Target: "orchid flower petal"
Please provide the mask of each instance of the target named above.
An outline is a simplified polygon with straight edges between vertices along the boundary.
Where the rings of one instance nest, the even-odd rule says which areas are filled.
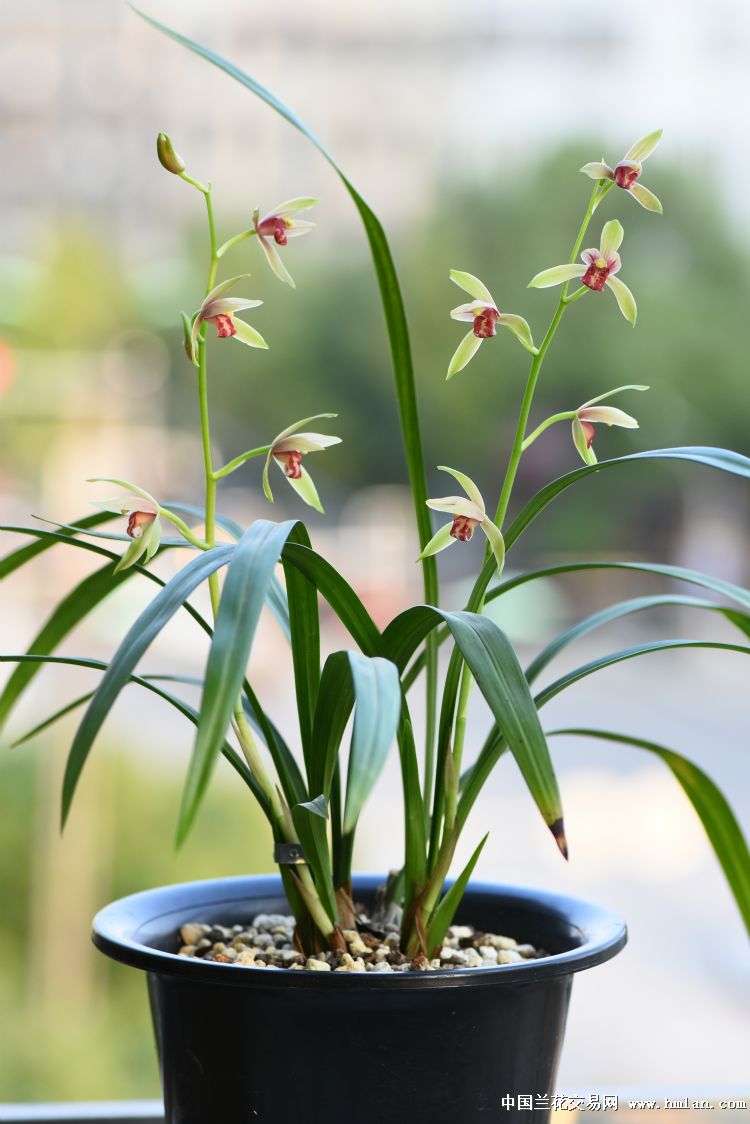
[[[456,496],[449,496],[444,498],[428,499],[425,504],[431,509],[452,515],[453,517],[460,516],[481,522],[485,514],[484,504],[478,505],[466,497]]]
[[[611,290],[614,294],[621,312],[624,317],[633,325],[635,325],[637,316],[637,308],[634,296],[626,284],[618,278],[611,275],[607,279],[605,283]]]
[[[614,176],[614,171],[603,161],[601,162],[591,162],[581,167],[580,172],[586,174],[591,178],[596,180],[601,179],[613,180]]]
[[[552,267],[535,275],[529,283],[527,287],[542,288],[554,286],[583,276],[586,270],[578,264],[573,263]]]
[[[136,485],[128,481],[118,478],[98,478],[88,478],[86,483],[108,483],[116,485],[125,489],[127,494],[122,499],[133,501],[133,510],[150,510],[156,513],[160,506],[157,500],[148,492]],[[136,499],[145,500],[151,507],[145,507],[136,503]]]
[[[204,320],[201,311],[194,316],[191,332],[191,342],[192,360],[194,365],[198,366],[198,338]]]
[[[611,259],[615,254],[619,248],[624,238],[624,230],[621,223],[617,220],[609,220],[603,227],[600,244],[600,248],[601,256],[606,260]]]
[[[588,447],[586,435],[582,425],[578,417],[575,417],[572,422],[572,436],[575,447],[585,464],[590,465],[597,463],[597,458],[593,448]]]
[[[450,278],[454,283],[479,301],[485,302],[494,307],[495,302],[491,294],[482,281],[473,275],[467,272],[452,269],[449,273]]]
[[[451,534],[452,524],[448,523],[439,530],[430,540],[426,545],[419,557],[421,559],[437,554],[457,541]]]
[[[515,314],[501,313],[498,318],[498,323],[510,330],[527,350],[533,353],[537,353],[533,340],[528,322],[522,317]]]
[[[481,522],[481,527],[490,544],[494,556],[497,564],[498,575],[502,575],[505,557],[505,543],[501,532],[491,519],[485,515]]]
[[[479,489],[473,481],[465,474],[459,471],[446,466],[438,466],[439,470],[449,473],[462,487],[471,501],[475,504],[483,515],[485,511],[485,506],[483,498]]]
[[[456,307],[450,311],[450,315],[454,320],[463,321],[473,321],[477,315],[484,311],[488,306],[486,302],[478,301],[474,301]]]
[[[266,217],[276,216],[283,217],[309,209],[319,203],[318,198],[308,197],[300,197],[288,200],[280,204],[274,209],[270,211]]]
[[[124,553],[115,567],[114,573],[118,573],[136,564],[148,549],[149,545],[149,539],[146,534],[140,538],[132,541]]]
[[[258,331],[242,320],[235,320],[234,325],[236,329],[236,335],[233,337],[249,347],[268,349],[268,345]]]
[[[658,197],[641,183],[635,182],[629,189],[630,193],[637,201],[641,206],[648,210],[659,214],[663,213],[662,205]]]
[[[285,477],[291,486],[303,500],[307,504],[319,512],[324,514],[324,511],[316,488],[314,482],[305,468],[301,465],[301,475],[297,478]]]
[[[283,262],[273,242],[268,238],[263,236],[259,236],[259,241],[269,265],[278,278],[292,288],[296,287],[292,277]]]
[[[276,448],[284,439],[302,429],[302,427],[314,421],[322,419],[332,419],[338,416],[336,413],[322,413],[307,417],[292,424],[280,432],[276,437],[272,443],[272,448]]]
[[[631,146],[625,155],[625,160],[642,161],[646,159],[654,149],[663,135],[663,129],[658,129],[637,141]]]
[[[577,416],[580,421],[587,421],[591,423],[599,423],[627,428],[639,428],[637,420],[618,408],[607,406],[591,406],[589,407],[582,407],[577,411]]]
[[[601,395],[595,397],[582,404],[579,411],[602,401],[621,392],[632,390],[639,391],[648,391],[649,387],[642,384],[627,384],[613,389]]]
[[[237,275],[218,284],[207,294],[201,306],[202,310],[209,304],[221,296],[237,283],[250,277],[249,273]]]
[[[446,378],[450,379],[467,365],[475,354],[482,342],[482,339],[474,335],[473,330],[465,335],[455,352],[450,362]]]
[[[320,451],[340,443],[342,439],[336,436],[313,433],[297,433],[276,441],[273,446],[273,453],[298,451],[303,454]]]
[[[309,233],[317,227],[315,223],[307,221],[293,220],[289,220],[286,229],[286,235],[287,239],[298,237]]]
[[[232,315],[233,313],[261,306],[264,301],[256,299],[251,299],[222,297],[214,300],[209,305],[204,308],[203,313],[204,319],[218,315]]]

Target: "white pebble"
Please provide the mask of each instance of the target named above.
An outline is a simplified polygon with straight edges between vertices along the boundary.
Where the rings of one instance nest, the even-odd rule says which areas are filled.
[[[453,938],[458,939],[468,938],[474,936],[474,931],[472,927],[468,926],[451,926],[448,930],[448,935]]]
[[[524,959],[519,953],[512,949],[501,949],[497,955],[497,964],[510,964],[520,962]]]
[[[183,945],[197,945],[203,936],[208,930],[208,926],[195,923],[188,923],[181,926],[180,933],[182,939]]]
[[[330,963],[311,957],[306,960],[306,968],[310,970],[321,971],[331,971]]]
[[[366,969],[364,961],[360,957],[354,958],[348,953],[343,953],[341,960],[341,965],[334,970],[337,972],[364,972]]]

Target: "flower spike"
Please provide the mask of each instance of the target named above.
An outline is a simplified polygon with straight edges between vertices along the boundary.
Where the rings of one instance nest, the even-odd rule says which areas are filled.
[[[584,463],[589,465],[597,463],[597,458],[592,446],[595,434],[595,424],[598,423],[626,428],[638,428],[638,420],[616,408],[597,404],[618,393],[629,390],[645,391],[649,389],[646,385],[629,384],[614,389],[590,400],[578,408],[572,422],[572,435],[574,444]]]
[[[269,502],[274,502],[269,479],[269,469],[272,458],[294,489],[307,504],[322,513],[323,509],[314,482],[302,464],[302,458],[305,454],[325,449],[341,442],[339,437],[310,432],[299,432],[300,428],[315,420],[333,418],[338,415],[332,413],[324,413],[300,420],[282,431],[274,440],[268,450],[263,472],[263,490]]]
[[[660,140],[663,130],[659,129],[633,144],[620,162],[612,169],[604,161],[588,163],[581,168],[581,172],[597,180],[608,180],[628,192],[646,209],[656,213],[662,214],[662,204],[653,193],[638,181],[642,171],[642,163],[654,149]]]
[[[530,328],[526,320],[516,314],[500,313],[490,292],[480,280],[471,274],[456,270],[450,270],[450,279],[471,296],[475,298],[472,302],[461,305],[451,310],[450,315],[454,320],[473,321],[472,330],[465,336],[454,353],[448,368],[447,379],[451,378],[467,365],[478,349],[483,340],[496,335],[496,324],[509,328],[525,348],[535,355],[537,350],[534,345]]]
[[[160,543],[161,535],[160,506],[157,500],[147,492],[128,482],[114,478],[91,478],[88,482],[99,482],[115,484],[126,489],[124,493],[109,499],[98,501],[92,501],[94,506],[102,510],[129,516],[126,533],[133,541],[128,547],[113,571],[117,573],[137,563],[143,558],[144,563],[148,563],[157,551]]]
[[[421,554],[420,559],[436,554],[457,541],[469,541],[473,536],[474,531],[478,525],[487,538],[497,564],[498,574],[502,573],[505,554],[504,540],[501,531],[487,515],[483,498],[475,483],[467,475],[446,466],[438,466],[440,470],[448,473],[456,479],[466,493],[465,497],[451,496],[438,499],[430,499],[426,501],[429,508],[452,515],[452,523],[444,525],[427,544]]]
[[[193,362],[197,365],[197,346],[199,333],[203,323],[212,323],[216,326],[218,338],[234,337],[248,346],[267,349],[268,345],[260,334],[244,321],[235,319],[235,314],[240,311],[260,306],[263,302],[261,300],[225,297],[225,293],[238,282],[245,279],[250,274],[244,274],[226,280],[218,284],[208,293],[193,320],[191,335],[191,345]]]
[[[616,220],[611,220],[603,226],[600,248],[586,249],[581,255],[583,265],[572,263],[553,267],[537,274],[529,283],[529,287],[544,288],[568,282],[577,279],[592,291],[601,292],[606,286],[613,292],[621,312],[631,324],[635,325],[637,314],[636,302],[630,289],[615,275],[621,268],[621,260],[618,251],[624,236],[622,225]]]
[[[253,225],[262,249],[271,268],[280,280],[295,289],[295,284],[275,246],[285,246],[290,238],[296,237],[309,233],[316,224],[305,221],[301,221],[290,217],[317,204],[318,200],[310,197],[302,197],[290,200],[280,204],[261,218],[259,207],[253,212]]]

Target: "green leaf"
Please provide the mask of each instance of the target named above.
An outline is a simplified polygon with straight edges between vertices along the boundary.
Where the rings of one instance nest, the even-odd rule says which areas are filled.
[[[57,606],[28,648],[29,654],[50,654],[78,623],[92,611],[116,588],[129,578],[128,571],[123,571],[115,574],[113,563],[107,565],[84,578]],[[4,725],[14,705],[35,676],[40,665],[22,663],[16,667],[0,696],[0,731]]]
[[[297,710],[303,752],[309,779],[313,723],[321,673],[320,666],[320,635],[317,588],[314,582],[291,562],[282,556],[288,603]],[[311,545],[305,528],[300,524],[289,537],[310,549]]]
[[[653,608],[668,606],[678,606],[702,609],[720,613],[743,632],[746,637],[750,638],[750,615],[709,601],[678,595],[658,595],[627,600],[608,607],[585,618],[560,634],[543,649],[526,669],[526,677],[529,683],[533,682],[552,660],[567,646],[581,637],[606,624],[631,614]]]
[[[308,139],[335,170],[356,206],[366,231],[377,276],[388,331],[404,447],[412,492],[421,548],[426,545],[432,534],[429,512],[426,506],[427,492],[411,352],[404,305],[394,264],[388,242],[380,222],[351,182],[322,143],[297,115],[266,89],[238,67],[202,45],[176,32],[134,8],[141,17],[158,30],[222,70],[261,99]],[[422,560],[426,601],[436,602],[438,589],[436,560],[431,557]]]
[[[534,700],[540,708],[563,690],[600,670],[645,654],[675,649],[692,648],[699,648],[732,651],[750,655],[750,647],[721,642],[673,639],[646,643],[608,654],[570,671],[539,692]]]
[[[0,560],[0,580],[50,548],[55,542],[70,540],[73,536],[72,530],[63,534],[55,536],[53,541],[48,541],[43,533],[39,534],[39,542],[16,549]],[[114,513],[99,511],[76,520],[76,527],[82,530],[97,526],[115,518]],[[38,534],[38,530],[10,525],[2,525],[0,530],[11,533],[32,534]]]
[[[217,615],[204,678],[205,682],[200,711],[200,723],[184,789],[178,828],[178,844],[182,843],[187,836],[207,787],[211,772],[239,697],[255,632],[267,595],[270,582],[284,545],[296,525],[294,520],[279,524],[259,519],[245,533],[235,547],[229,548],[231,555]]]
[[[330,564],[312,549],[294,542],[287,542],[283,552],[283,562],[291,564],[313,583],[347,630],[363,653],[373,656],[384,654],[383,643],[380,632],[359,598],[352,588]]]
[[[114,702],[147,648],[198,585],[228,562],[236,548],[232,546],[216,547],[192,560],[168,582],[130,628],[108,667],[76,733],[67,762],[63,784],[62,823],[66,821],[80,775],[94,741]]]
[[[531,794],[563,853],[565,849],[561,802],[556,780],[534,701],[512,645],[500,628],[488,618],[470,612],[448,613],[425,605],[404,612],[387,628],[383,638],[396,664],[438,624],[444,621],[448,626],[460,651],[508,742]]]
[[[253,728],[263,737],[274,765],[284,797],[289,805],[306,800],[308,795],[305,783],[296,760],[276,725],[267,717],[249,683],[245,679],[244,688],[243,708]]]
[[[563,690],[600,670],[644,654],[680,648],[701,648],[734,651],[750,655],[750,648],[727,643],[687,640],[668,640],[644,644],[608,654],[571,671],[551,684],[536,695],[534,701],[539,709]],[[491,771],[506,748],[499,726],[495,725],[491,730],[475,762],[462,777],[462,792],[457,812],[457,818],[461,823],[465,822],[473,804]]]
[[[300,841],[304,850],[306,862],[310,866],[321,901],[333,925],[338,924],[338,919],[327,834],[328,808],[325,798],[320,794],[314,800],[296,805],[292,810],[292,819]]]
[[[683,756],[654,742],[632,736],[595,729],[567,728],[549,731],[547,737],[563,735],[594,738],[626,744],[654,753],[667,765],[687,796],[701,821],[724,872],[748,931],[750,931],[750,852],[745,838],[728,802],[711,778],[696,765]]]
[[[675,566],[641,562],[595,561],[585,561],[562,564],[519,574],[495,587],[487,593],[487,602],[511,590],[531,581],[566,573],[605,569],[611,569],[651,574],[668,578],[709,589],[734,601],[750,610],[750,592],[730,582],[697,571]]]
[[[448,929],[452,923],[472,874],[488,837],[487,832],[476,848],[466,866],[457,879],[451,885],[433,912],[427,927],[427,947],[431,950],[439,950]]]
[[[347,779],[343,826],[344,834],[353,832],[362,808],[384,765],[391,746],[396,736],[400,720],[402,697],[398,671],[394,664],[384,658],[368,658],[349,651],[348,656],[356,703]]]
[[[78,623],[115,588],[136,572],[163,588],[167,582],[147,568],[137,565],[126,571],[114,572],[114,567],[108,566],[87,578],[59,604],[33,642],[29,651],[36,652],[52,652]],[[40,665],[29,664],[11,677],[0,700],[1,725],[5,723],[13,707],[40,669]],[[30,528],[13,528],[41,538],[45,549],[60,542],[85,550],[108,559],[116,565],[119,560],[119,555],[108,550],[58,532],[51,532]],[[189,603],[185,603],[184,609],[211,635],[211,627]]]
[[[644,451],[583,466],[553,481],[537,493],[525,506],[504,534],[506,549],[510,548],[534,519],[560,494],[577,481],[593,473],[604,471],[617,465],[632,464],[653,459],[687,461],[748,478],[750,474],[750,459],[740,454],[718,448],[696,446]]]
[[[354,703],[354,690],[348,652],[340,651],[330,655],[325,662],[321,677],[313,725],[311,758],[308,767],[308,784],[311,791],[321,791],[327,800],[331,799],[333,782],[339,749]]]
[[[199,713],[186,702],[157,686],[156,680],[193,683],[192,677],[169,676],[144,676],[130,675],[128,682],[141,686],[166,701],[197,726]],[[109,666],[103,661],[83,658],[46,656],[24,654],[20,655],[0,655],[0,662],[12,662],[36,664],[50,664],[85,667],[92,669],[106,671]],[[271,811],[264,794],[257,784],[249,769],[232,747],[225,741],[221,752],[255,795],[267,817],[271,821]],[[20,745],[93,697],[96,692],[90,692],[57,711],[16,741],[14,745]]]

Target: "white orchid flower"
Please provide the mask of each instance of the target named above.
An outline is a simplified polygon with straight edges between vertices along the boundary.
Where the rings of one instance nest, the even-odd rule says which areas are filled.
[[[102,510],[129,516],[126,533],[133,541],[128,547],[115,568],[115,574],[135,564],[142,558],[146,564],[152,559],[160,544],[161,534],[160,506],[157,500],[147,492],[128,482],[114,478],[93,478],[87,482],[98,482],[115,484],[126,489],[123,493],[111,498],[92,502],[94,506]]]
[[[235,314],[240,311],[260,306],[263,302],[255,299],[231,298],[224,295],[229,289],[250,275],[245,273],[226,280],[214,287],[207,295],[193,321],[191,339],[193,361],[197,366],[197,341],[203,322],[215,324],[218,338],[234,337],[248,346],[267,349],[268,345],[260,334],[245,321],[235,319]]]
[[[606,179],[627,191],[646,209],[661,214],[662,205],[659,199],[648,189],[638,181],[642,171],[642,163],[656,147],[664,131],[660,129],[634,143],[619,163],[612,169],[604,161],[588,163],[579,170],[595,180]]]
[[[597,405],[602,401],[618,393],[629,390],[645,391],[649,389],[646,385],[629,384],[614,389],[590,400],[578,408],[572,422],[572,438],[575,446],[585,464],[597,464],[597,458],[592,446],[595,434],[595,423],[626,428],[638,428],[637,420],[623,411],[613,407]]]
[[[632,324],[636,323],[637,311],[636,302],[630,289],[618,278],[614,276],[621,269],[621,260],[618,251],[624,236],[624,229],[618,220],[610,220],[603,226],[600,248],[586,249],[581,255],[583,264],[570,263],[550,268],[539,273],[529,283],[529,287],[544,288],[568,282],[577,279],[590,290],[600,292],[606,286],[613,292],[623,316]]]
[[[303,221],[290,217],[317,204],[318,200],[310,197],[302,197],[289,200],[280,204],[261,218],[258,207],[253,214],[253,225],[259,241],[270,267],[280,280],[295,288],[294,282],[275,246],[285,246],[290,238],[301,236],[308,233],[314,228],[315,224],[307,221]]]
[[[452,522],[441,528],[426,545],[419,558],[424,558],[438,553],[456,541],[467,541],[472,538],[476,527],[480,527],[488,540],[498,567],[498,573],[502,572],[505,554],[505,548],[502,533],[487,515],[483,498],[475,483],[465,474],[446,466],[438,466],[440,470],[451,474],[459,483],[464,490],[465,496],[453,496],[427,500],[427,506],[434,510],[447,513],[453,517]]]
[[[536,353],[529,325],[525,319],[518,315],[500,312],[491,294],[483,282],[470,273],[450,269],[450,280],[476,299],[451,310],[450,315],[454,320],[473,321],[473,328],[463,339],[452,357],[446,378],[451,378],[467,365],[478,349],[483,340],[495,336],[498,324],[511,330],[524,347],[532,353]]]
[[[294,489],[307,504],[322,513],[323,509],[314,482],[302,464],[302,457],[308,453],[322,451],[342,441],[339,437],[312,432],[299,432],[301,427],[321,418],[333,418],[338,415],[331,413],[324,413],[300,420],[282,431],[274,440],[268,450],[263,472],[263,490],[269,502],[274,502],[269,479],[269,469],[272,458]]]

